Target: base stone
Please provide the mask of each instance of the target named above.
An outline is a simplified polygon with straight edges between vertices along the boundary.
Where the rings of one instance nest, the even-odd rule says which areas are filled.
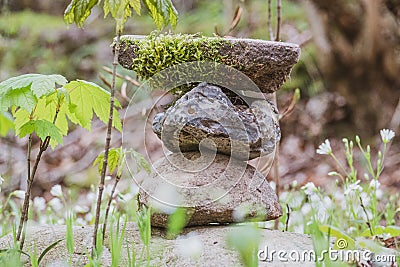
[[[187,212],[187,226],[206,225],[213,223],[223,223],[242,222],[248,219],[262,221],[277,219],[282,215],[282,210],[275,193],[266,180],[264,176],[253,167],[246,163],[224,155],[196,152],[172,153],[152,164],[154,169],[151,175],[143,181],[139,194],[139,204],[151,207],[153,212],[151,220],[153,226],[166,228],[169,215],[173,213],[177,207],[185,207]]]
[[[184,229],[181,235],[176,239],[167,239],[163,237],[166,233],[161,229],[153,228],[150,246],[150,266],[230,266],[243,266],[238,252],[228,246],[226,239],[231,231],[238,231],[241,226],[216,226],[212,227],[193,227]],[[66,226],[47,226],[29,227],[24,251],[32,251],[35,246],[38,256],[48,246],[58,240],[64,240],[47,253],[41,262],[41,266],[68,266],[68,254],[65,243]],[[282,250],[287,251],[307,251],[313,248],[311,239],[307,235],[263,229],[259,229],[260,239],[259,250],[265,251],[267,247],[269,252]],[[93,226],[73,227],[75,246],[72,258],[72,266],[83,266],[88,263],[88,255],[90,255],[90,249]],[[131,253],[133,244],[138,259],[144,248],[140,238],[140,234],[136,224],[129,222],[126,226],[124,244],[118,266],[128,266],[128,247]],[[291,261],[283,262],[275,255],[271,261],[259,261],[259,266],[315,266],[315,262],[297,262]],[[107,235],[101,261],[101,266],[111,266],[112,262],[109,237]],[[13,236],[10,234],[0,238],[0,249],[8,249],[13,242]],[[146,260],[141,261],[136,259],[137,266],[147,266]],[[261,253],[261,259],[266,256]]]

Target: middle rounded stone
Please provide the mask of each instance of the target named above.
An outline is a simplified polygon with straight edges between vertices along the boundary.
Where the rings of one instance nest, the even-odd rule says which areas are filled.
[[[242,101],[238,104],[234,105],[228,96],[218,87],[206,83],[202,83],[176,101],[174,105],[164,112],[157,114],[153,121],[153,130],[163,142],[166,147],[173,152],[187,152],[198,151],[202,148],[212,150],[218,153],[228,155],[241,160],[248,160],[272,153],[280,137],[280,131],[277,119],[277,110],[272,103],[263,99],[254,99],[250,104]]]

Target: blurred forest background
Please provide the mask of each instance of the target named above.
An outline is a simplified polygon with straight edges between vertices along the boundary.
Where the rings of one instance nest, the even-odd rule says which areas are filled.
[[[365,144],[375,147],[380,145],[378,133],[381,128],[390,128],[398,134],[386,159],[386,166],[380,182],[393,190],[400,189],[400,144],[399,140],[400,108],[400,0],[292,0],[282,2],[282,12],[281,41],[296,43],[301,46],[302,52],[300,61],[295,67],[290,78],[277,96],[279,109],[283,111],[288,107],[295,89],[301,89],[301,98],[291,114],[281,121],[282,135],[280,150],[279,171],[282,186],[288,186],[295,179],[300,185],[312,180],[318,185],[326,186],[336,180],[326,174],[336,167],[328,158],[315,153],[315,149],[325,138],[329,138],[341,161],[345,161],[341,140],[345,137],[353,139],[356,134],[361,136]],[[63,74],[68,80],[83,79],[104,85],[100,77],[110,79],[110,75],[101,67],[111,66],[112,58],[111,44],[114,34],[114,23],[110,20],[103,20],[101,11],[94,9],[83,30],[72,26],[67,27],[63,21],[63,12],[69,1],[53,0],[0,0],[0,81],[23,73]],[[267,24],[267,0],[173,0],[179,14],[179,25],[173,32],[192,33],[200,32],[211,37],[216,31],[226,33],[239,6],[242,14],[239,24],[228,35],[269,40],[269,32]],[[73,129],[72,133],[64,139],[64,146],[45,153],[33,195],[45,193],[54,183],[64,183],[69,185],[88,186],[97,179],[96,170],[91,166],[94,159],[102,149],[106,128],[99,122],[90,133],[82,129]],[[25,178],[26,142],[8,134],[0,139],[0,172],[7,181],[5,192],[17,189]],[[148,16],[136,16],[127,23],[124,34],[147,34],[156,29]],[[125,119],[125,132],[131,132],[132,141],[139,152],[144,152],[144,142],[143,129],[135,129],[135,120],[142,119],[136,115]],[[138,88],[122,79],[117,84],[129,96]],[[272,27],[276,26],[276,1],[272,1]],[[149,153],[161,154],[160,146],[154,145],[148,148]],[[121,142],[121,135],[113,135],[114,146]],[[119,68],[119,74],[134,76],[132,72]],[[117,95],[124,106],[128,103],[123,94]]]

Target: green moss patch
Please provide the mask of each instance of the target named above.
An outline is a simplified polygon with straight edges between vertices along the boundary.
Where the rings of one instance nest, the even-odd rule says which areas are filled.
[[[163,34],[153,33],[142,39],[124,39],[121,41],[127,45],[124,47],[133,46],[133,52],[134,54],[132,68],[141,78],[146,79],[167,68],[182,63],[196,61],[210,61],[222,63],[224,57],[219,53],[219,49],[224,45],[231,43],[219,37],[207,37],[199,35],[179,34]]]

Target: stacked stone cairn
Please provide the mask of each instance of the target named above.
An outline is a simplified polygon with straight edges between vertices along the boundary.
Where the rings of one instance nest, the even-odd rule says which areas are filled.
[[[151,225],[158,227],[167,227],[169,216],[179,208],[186,210],[186,226],[203,226],[213,224],[226,224],[251,220],[265,221],[279,218],[283,213],[275,193],[263,175],[246,161],[263,156],[273,158],[277,144],[280,139],[277,107],[267,98],[279,89],[289,75],[293,65],[298,61],[300,54],[299,46],[293,44],[247,39],[229,39],[223,40],[230,43],[219,50],[224,59],[225,64],[200,63],[178,66],[173,70],[186,78],[185,85],[192,85],[184,93],[163,112],[156,114],[153,119],[152,130],[162,141],[166,149],[165,156],[152,164],[153,173],[140,184],[139,203],[152,209]],[[126,41],[139,38],[135,36],[124,36],[118,62],[125,68],[132,69],[132,63],[136,53],[135,46]],[[170,80],[166,83],[164,90],[172,89]],[[162,75],[163,79],[169,79],[177,75]],[[184,82],[178,81],[176,86],[181,86]],[[208,66],[212,71],[207,71]]]

